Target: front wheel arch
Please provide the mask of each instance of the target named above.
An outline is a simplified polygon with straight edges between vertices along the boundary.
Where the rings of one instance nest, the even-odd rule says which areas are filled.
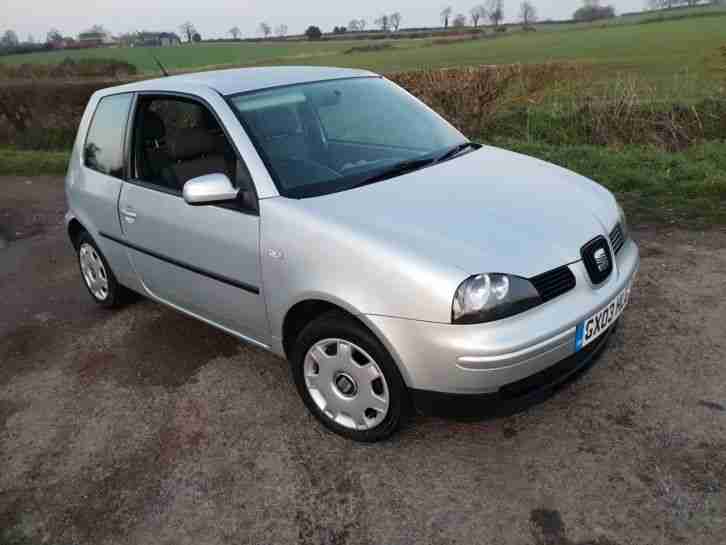
[[[282,343],[285,356],[289,359],[292,353],[295,341],[304,328],[311,322],[330,311],[337,311],[357,322],[371,333],[383,346],[389,353],[394,362],[406,385],[410,387],[410,377],[397,352],[378,328],[366,319],[365,315],[355,313],[339,304],[323,298],[309,298],[296,303],[286,312],[282,328]]]
[[[78,250],[79,242],[80,237],[83,232],[88,232],[78,219],[73,218],[68,222],[67,229],[67,233],[72,244],[75,249]]]

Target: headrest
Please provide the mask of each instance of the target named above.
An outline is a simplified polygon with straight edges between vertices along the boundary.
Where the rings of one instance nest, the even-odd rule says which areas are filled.
[[[142,137],[143,141],[156,140],[160,140],[164,138],[165,134],[165,126],[163,120],[157,113],[147,110],[143,116],[143,124],[142,128],[143,132]]]
[[[301,130],[297,115],[291,108],[284,106],[267,108],[258,112],[257,125],[265,138],[274,138],[298,134]]]
[[[195,158],[201,155],[210,153],[215,150],[215,140],[214,136],[204,129],[198,128],[187,128],[185,129],[180,129],[169,135],[166,141],[167,146],[167,150],[172,159],[177,160],[183,160]]]

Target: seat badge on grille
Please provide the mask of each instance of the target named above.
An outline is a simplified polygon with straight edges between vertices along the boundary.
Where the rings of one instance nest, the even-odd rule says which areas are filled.
[[[594,258],[598,268],[599,272],[605,272],[610,266],[610,262],[607,253],[604,248],[598,248],[594,253]]]

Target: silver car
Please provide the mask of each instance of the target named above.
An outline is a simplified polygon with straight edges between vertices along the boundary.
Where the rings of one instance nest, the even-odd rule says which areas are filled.
[[[66,179],[68,233],[78,255],[82,276],[91,295],[102,306],[115,307],[129,291],[137,292],[290,360],[296,388],[310,411],[329,429],[359,441],[377,441],[392,434],[413,410],[460,414],[476,410],[508,410],[541,398],[588,367],[606,343],[626,305],[639,262],[638,248],[628,235],[624,215],[612,194],[596,183],[543,161],[471,142],[430,108],[385,78],[366,71],[328,68],[282,67],[218,71],[149,80],[95,92],[82,118]]]

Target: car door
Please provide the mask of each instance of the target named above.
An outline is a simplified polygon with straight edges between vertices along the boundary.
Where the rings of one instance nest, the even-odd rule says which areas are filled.
[[[208,107],[197,100],[167,95],[141,95],[137,102],[132,137],[131,176],[121,191],[119,206],[123,236],[134,268],[146,291],[159,300],[249,339],[267,344],[269,329],[262,291],[259,254],[259,217],[253,195],[254,187],[243,163],[219,122]],[[226,204],[188,205],[182,197],[182,187],[188,179],[220,172],[227,174],[248,199]]]
[[[117,205],[126,170],[125,151],[125,134],[134,96],[131,92],[105,96],[90,102],[79,131],[83,139],[79,141],[72,156],[67,181],[68,203],[71,212],[89,232],[102,249],[103,253],[119,281],[126,286],[136,287],[136,278],[123,247],[109,243],[104,234],[121,236]]]

